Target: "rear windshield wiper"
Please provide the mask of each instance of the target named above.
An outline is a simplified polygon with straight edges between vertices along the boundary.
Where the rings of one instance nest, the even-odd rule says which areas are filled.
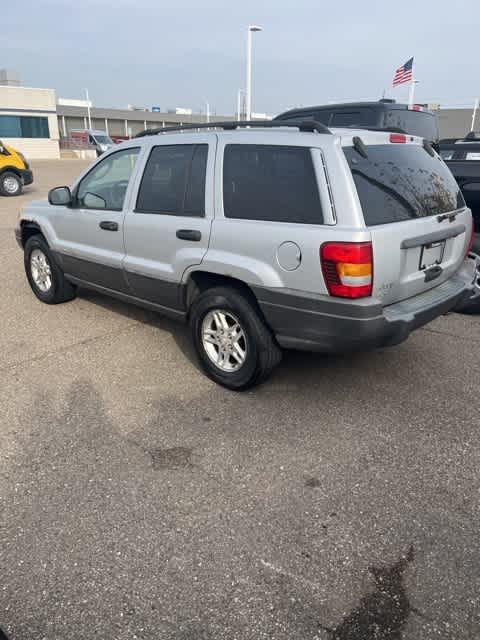
[[[360,137],[356,136],[354,136],[352,140],[353,144],[353,148],[364,158],[368,158],[368,154],[367,149]]]

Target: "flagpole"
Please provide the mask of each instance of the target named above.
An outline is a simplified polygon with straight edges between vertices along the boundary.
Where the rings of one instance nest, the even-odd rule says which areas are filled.
[[[409,94],[409,98],[408,103],[409,101],[409,105],[411,108],[414,104],[415,83],[414,74],[414,66],[412,63],[412,74],[410,87]]]

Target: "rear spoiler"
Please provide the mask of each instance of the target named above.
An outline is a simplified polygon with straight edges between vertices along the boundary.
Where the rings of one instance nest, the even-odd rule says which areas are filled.
[[[363,130],[378,132],[395,133],[399,133],[409,135],[405,130],[399,127],[391,126],[393,127],[382,127],[368,126],[350,125],[346,125],[338,128],[364,129]]]

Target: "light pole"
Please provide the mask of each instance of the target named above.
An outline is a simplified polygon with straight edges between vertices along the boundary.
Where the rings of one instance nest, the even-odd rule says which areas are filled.
[[[252,93],[252,33],[257,32],[264,31],[262,27],[255,25],[251,25],[248,27],[247,40],[247,58],[246,81],[246,120],[251,120]]]
[[[88,89],[86,87],[85,91],[87,106],[87,112],[89,127],[89,129],[92,129],[91,120],[90,102]]]
[[[245,104],[245,90],[241,89],[238,89],[237,96],[237,121],[241,121],[241,115],[243,112]],[[243,101],[243,107],[242,104],[242,99]]]
[[[476,114],[478,109],[479,109],[479,98],[476,98],[475,100],[472,117],[471,131],[474,131]]]

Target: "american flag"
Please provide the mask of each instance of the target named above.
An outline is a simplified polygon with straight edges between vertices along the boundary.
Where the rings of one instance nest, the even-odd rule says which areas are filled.
[[[404,64],[396,70],[393,81],[393,87],[403,83],[412,81],[413,73],[413,66],[414,58],[412,57]]]

